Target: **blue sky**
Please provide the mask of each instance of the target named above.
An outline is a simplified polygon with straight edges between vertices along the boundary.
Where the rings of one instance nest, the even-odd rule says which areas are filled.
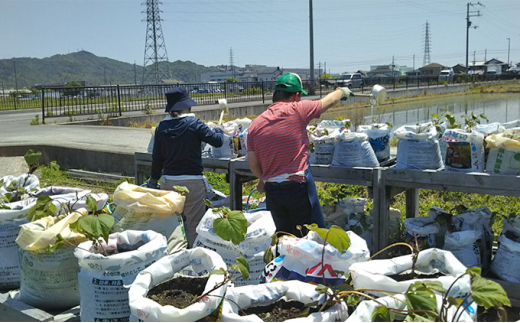
[[[316,70],[320,65],[332,73],[352,72],[361,69],[367,70],[373,65],[393,63],[417,68],[423,65],[426,23],[429,23],[430,49],[430,61],[450,66],[466,61],[466,12],[468,1],[450,0],[313,0],[314,63]],[[232,58],[235,65],[255,64],[288,68],[310,68],[309,0],[161,0],[161,24],[169,61],[190,61],[207,66],[229,64]],[[143,65],[146,33],[145,0],[0,0],[0,59],[19,57],[41,58],[85,50],[98,56]],[[471,17],[472,25],[479,28],[469,30],[469,61],[495,58],[505,61],[520,62],[520,0],[479,0],[483,7],[472,0],[471,16],[480,11],[480,17]]]

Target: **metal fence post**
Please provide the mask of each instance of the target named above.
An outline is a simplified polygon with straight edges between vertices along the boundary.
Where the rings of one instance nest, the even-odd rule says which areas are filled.
[[[45,124],[45,103],[44,94],[44,90],[43,86],[41,91],[42,98],[41,96],[42,102],[42,124]]]
[[[120,87],[120,86],[118,85],[120,84],[116,85],[117,92],[117,96],[118,106],[119,114],[120,118],[122,116],[121,105]]]
[[[264,81],[262,81],[261,84],[262,102],[265,103],[265,94],[264,85]]]

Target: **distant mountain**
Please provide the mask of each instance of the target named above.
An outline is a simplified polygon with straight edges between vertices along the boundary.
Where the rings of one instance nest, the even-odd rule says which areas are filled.
[[[135,80],[140,84],[143,74],[143,67],[136,65],[98,56],[86,51],[80,51],[74,53],[62,55],[60,54],[41,59],[31,58],[17,58],[0,60],[0,81],[4,88],[14,88],[16,84],[20,88],[38,85],[62,85],[70,81],[85,82],[86,85],[134,84]],[[218,71],[218,67],[207,67],[188,61],[169,62],[172,79],[181,83],[200,83],[200,73]],[[154,68],[150,66],[146,68]]]

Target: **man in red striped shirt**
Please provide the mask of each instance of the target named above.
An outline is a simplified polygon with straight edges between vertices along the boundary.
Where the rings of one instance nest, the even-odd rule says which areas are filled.
[[[254,175],[259,179],[257,186],[258,191],[266,193],[266,207],[271,212],[278,232],[289,233],[299,236],[306,231],[302,224],[316,223],[319,227],[325,227],[323,216],[308,161],[309,147],[309,140],[306,128],[311,120],[319,117],[328,109],[338,103],[341,98],[345,99],[352,94],[348,88],[338,88],[320,100],[307,100],[301,101],[301,95],[308,95],[302,88],[301,78],[295,73],[286,73],[278,78],[273,96],[273,103],[251,123],[248,129],[247,144],[249,166]],[[301,233],[297,228],[298,224],[304,228]]]

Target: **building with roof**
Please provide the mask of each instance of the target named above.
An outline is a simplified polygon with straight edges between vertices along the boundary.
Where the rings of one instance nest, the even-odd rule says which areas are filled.
[[[282,74],[290,72],[298,74],[303,81],[307,81],[310,80],[310,69],[292,68],[269,67],[265,65],[248,64],[243,67],[235,67],[231,70],[219,72],[207,72],[201,74],[201,82],[206,83],[215,82],[219,83],[224,82],[229,79],[234,79],[240,82],[251,82],[274,81]],[[316,69],[314,72],[314,79],[319,81],[320,70]]]

